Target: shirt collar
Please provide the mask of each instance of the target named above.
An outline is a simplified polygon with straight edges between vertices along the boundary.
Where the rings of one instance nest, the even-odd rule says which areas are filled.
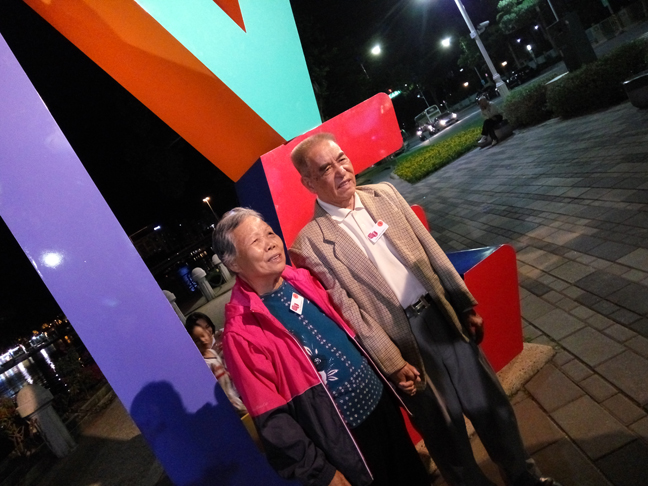
[[[341,222],[353,211],[364,209],[364,207],[356,191],[354,195],[354,209],[350,210],[346,208],[341,208],[325,202],[318,198],[317,199],[318,204],[337,222]]]

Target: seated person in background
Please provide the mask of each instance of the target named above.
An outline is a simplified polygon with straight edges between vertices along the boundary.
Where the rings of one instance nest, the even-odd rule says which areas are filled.
[[[218,381],[221,387],[239,415],[243,416],[248,412],[232,383],[230,377],[217,353],[212,349],[213,341],[213,335],[202,326],[198,321],[205,320],[213,327],[213,323],[205,314],[195,313],[188,317],[185,326],[187,330],[203,357],[205,362],[208,366]]]
[[[478,99],[478,103],[482,116],[484,119],[482,131],[482,136],[479,142],[480,145],[486,143],[490,137],[492,142],[491,147],[497,144],[499,140],[495,134],[495,126],[503,120],[503,116],[497,106],[490,102],[486,97],[483,96]]]
[[[320,283],[306,270],[286,266],[283,242],[257,212],[250,209],[237,208],[224,215],[214,231],[214,249],[229,270],[237,274],[230,302],[226,307],[223,346],[231,375],[253,419],[270,463],[283,478],[299,480],[303,485],[364,486],[421,486],[430,484],[426,471],[406,431],[403,419],[390,391],[355,340],[355,334],[338,313]]]

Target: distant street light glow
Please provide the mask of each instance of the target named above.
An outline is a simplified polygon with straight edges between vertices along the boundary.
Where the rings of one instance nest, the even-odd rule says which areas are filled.
[[[451,38],[449,37],[445,38],[441,41],[442,46],[447,48],[448,47],[449,47],[451,42]]]
[[[370,53],[376,56],[380,54],[381,54],[381,48],[379,44],[377,44],[371,49]]]
[[[468,87],[469,86],[469,82],[464,82],[463,85],[464,87]]]
[[[528,45],[526,46],[527,50],[531,51],[532,50],[532,46],[530,45]]]
[[[505,67],[507,65],[507,61],[505,61],[501,63],[502,67]]]

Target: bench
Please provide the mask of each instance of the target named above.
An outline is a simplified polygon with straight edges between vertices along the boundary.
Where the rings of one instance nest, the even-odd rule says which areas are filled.
[[[514,133],[511,126],[506,119],[505,119],[496,125],[495,130],[495,134],[500,142],[509,137]],[[491,142],[489,138],[487,142],[478,142],[477,145],[481,148],[491,145]]]

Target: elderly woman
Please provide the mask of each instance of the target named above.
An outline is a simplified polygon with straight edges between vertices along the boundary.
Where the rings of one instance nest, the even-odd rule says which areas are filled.
[[[486,97],[482,96],[477,101],[481,114],[484,119],[482,131],[482,137],[478,143],[480,146],[490,138],[492,146],[496,145],[499,141],[495,133],[495,126],[503,120],[503,116],[497,106],[489,101]]]
[[[355,334],[337,312],[324,289],[306,270],[286,266],[283,242],[256,211],[237,207],[225,215],[215,229],[213,239],[214,249],[223,262],[237,276],[230,302],[226,307],[226,320],[223,337],[224,353],[233,380],[254,421],[270,462],[282,477],[297,480],[306,485],[430,485],[427,474],[406,432],[402,418],[387,385],[355,340]]]

